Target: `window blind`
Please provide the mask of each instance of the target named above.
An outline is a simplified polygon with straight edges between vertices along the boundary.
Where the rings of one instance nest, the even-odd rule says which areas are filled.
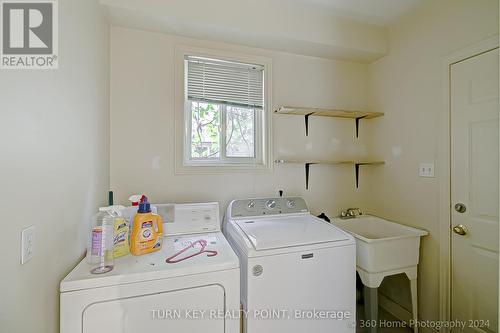
[[[189,100],[226,104],[243,107],[259,108],[263,108],[263,66],[198,57],[186,56],[187,68],[187,96]]]

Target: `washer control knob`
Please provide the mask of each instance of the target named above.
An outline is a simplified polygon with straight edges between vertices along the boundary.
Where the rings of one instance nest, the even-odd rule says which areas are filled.
[[[268,200],[266,203],[266,207],[271,210],[275,208],[276,206],[276,201],[274,200]]]
[[[251,209],[254,208],[255,204],[255,202],[251,201],[247,204],[247,209]]]
[[[289,199],[288,201],[287,199],[287,205],[289,208],[293,208],[295,205],[296,204],[294,200]]]

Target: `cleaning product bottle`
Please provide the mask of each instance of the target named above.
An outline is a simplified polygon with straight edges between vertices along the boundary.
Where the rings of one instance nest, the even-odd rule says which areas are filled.
[[[99,274],[106,273],[112,270],[114,265],[113,252],[113,232],[116,213],[109,207],[101,207],[98,214],[95,215],[91,229],[90,234],[87,255],[88,261],[91,266],[90,270],[92,274]]]
[[[139,208],[134,218],[130,239],[130,252],[134,255],[141,255],[157,251],[161,248],[163,239],[163,222],[161,216],[151,212],[150,204],[146,196],[143,196],[139,204]]]
[[[116,208],[116,215],[114,222],[114,231],[113,235],[114,239],[113,244],[113,254],[114,258],[116,258],[130,254],[129,239],[129,223],[122,215],[122,211],[126,208],[122,206],[112,206]]]
[[[133,194],[135,195],[131,195],[128,199],[132,205],[121,210],[121,216],[124,217],[129,226],[130,230],[132,230],[133,224],[133,220],[137,212],[139,203],[141,199],[144,196],[141,194]]]

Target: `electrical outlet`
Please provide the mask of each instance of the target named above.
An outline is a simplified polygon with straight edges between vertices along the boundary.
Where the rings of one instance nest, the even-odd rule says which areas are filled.
[[[434,163],[420,163],[419,168],[419,176],[422,177],[426,177],[431,178],[435,177],[434,172]]]
[[[21,264],[24,264],[28,262],[33,256],[35,248],[35,226],[31,226],[27,228],[22,230],[22,234],[21,255]]]

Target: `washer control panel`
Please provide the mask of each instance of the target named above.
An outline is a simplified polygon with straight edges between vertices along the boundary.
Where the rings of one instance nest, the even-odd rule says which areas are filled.
[[[297,197],[280,197],[276,198],[264,198],[252,199],[236,200],[231,203],[231,217],[247,217],[256,216],[273,215],[297,213],[308,212],[308,208],[303,198]]]

